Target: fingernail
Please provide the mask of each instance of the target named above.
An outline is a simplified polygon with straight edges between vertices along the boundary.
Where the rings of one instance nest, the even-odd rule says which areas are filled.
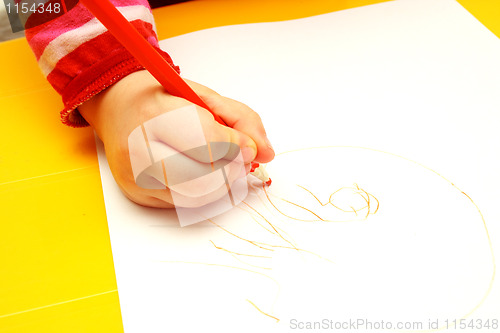
[[[249,163],[253,161],[256,155],[256,150],[251,147],[245,147],[241,149],[242,156],[245,163]]]
[[[274,151],[274,150],[270,141],[266,136],[265,141],[266,145],[267,143],[268,148],[269,148]]]

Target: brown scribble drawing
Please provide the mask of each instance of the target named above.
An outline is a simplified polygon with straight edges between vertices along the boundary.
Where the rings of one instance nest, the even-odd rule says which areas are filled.
[[[239,270],[245,271],[250,273],[259,275],[271,280],[275,283],[277,287],[277,291],[274,299],[273,306],[279,298],[280,290],[280,285],[278,281],[269,275],[258,271],[253,269],[251,269],[235,266],[210,263],[200,262],[175,261],[169,261],[162,261],[160,262],[175,264],[187,264],[200,265],[230,269]],[[253,302],[248,299],[247,300],[250,304],[262,314],[279,322],[279,318],[276,317],[262,310]]]
[[[365,210],[364,219],[368,219],[369,215],[377,213],[379,206],[379,200],[374,196],[361,188],[356,184],[352,187],[342,187],[331,193],[327,201],[323,202],[310,190],[302,186],[297,184],[297,186],[305,191],[315,199],[319,206],[324,207],[329,205],[341,212],[346,213],[353,213],[357,216],[363,211]],[[312,209],[308,208],[297,203],[281,197],[276,197],[273,200],[265,186],[263,186],[263,190],[270,204],[282,215],[291,219],[306,222],[314,222],[318,221],[327,222],[342,222],[355,221],[351,219],[343,219],[333,220],[321,217],[320,213],[316,212]],[[278,207],[274,200],[279,200],[299,208],[313,215],[317,219],[311,220],[301,219],[291,216]],[[361,207],[355,207],[352,203],[346,207],[342,208],[339,204],[335,204],[335,198],[339,196],[343,192],[348,192],[356,195],[364,201],[365,205]]]
[[[238,262],[248,266],[253,269],[271,271],[272,267],[265,266],[270,258],[272,260],[272,253],[278,249],[287,250],[311,255],[330,263],[334,262],[312,251],[298,247],[297,245],[285,231],[279,228],[254,207],[244,200],[239,208],[250,216],[252,221],[262,228],[266,233],[274,236],[274,242],[265,242],[249,239],[246,237],[235,233],[217,223],[212,219],[207,220],[230,236],[240,241],[252,245],[257,253],[244,253],[217,245],[214,241],[210,240],[215,249],[232,255]],[[379,202],[377,198],[355,184],[353,187],[343,187],[336,190],[331,194],[326,202],[322,202],[312,191],[300,185],[296,185],[303,190],[305,196],[312,196],[320,207],[324,207],[330,205],[332,208],[348,215],[353,214],[357,215],[364,211],[364,220],[371,214],[375,214],[378,210],[379,206]],[[363,205],[358,207],[354,204],[349,204],[347,209],[335,203],[335,197],[339,195],[342,191],[347,191],[357,196],[362,199]],[[349,218],[337,221],[330,220],[320,217],[318,213],[309,208],[304,207],[300,203],[291,201],[284,198],[278,198],[286,203],[302,209],[308,212],[323,222],[335,222],[348,221]],[[264,192],[268,201],[280,214],[291,219],[304,222],[312,222],[309,220],[293,218],[287,214],[282,210],[278,209],[271,199],[264,184],[261,189],[249,186],[251,190],[257,195],[259,190]],[[278,322],[278,318],[268,313],[263,311],[250,300],[247,299],[259,312],[269,317],[274,319]],[[259,264],[253,264],[242,258],[249,258],[258,259],[263,263]]]
[[[251,219],[263,232],[262,239],[266,235],[272,239],[265,242],[261,240],[249,239],[245,235],[238,234],[210,219],[208,221],[232,238],[252,246],[253,252],[247,253],[225,247],[224,244],[217,244],[213,241],[209,240],[216,250],[231,256],[239,263],[247,267],[203,263],[183,262],[189,264],[197,264],[237,269],[264,276],[272,280],[277,286],[277,292],[274,302],[279,298],[280,283],[271,276],[272,268],[269,263],[276,250],[282,250],[301,255],[305,254],[314,256],[330,264],[334,263],[331,259],[322,257],[321,255],[300,247],[287,232],[265,217],[261,209],[272,209],[284,218],[285,223],[311,223],[364,221],[378,212],[381,204],[375,195],[369,192],[355,182],[352,186],[346,186],[333,190],[328,198],[321,198],[310,189],[300,184],[295,185],[304,193],[304,198],[311,199],[315,204],[306,206],[301,202],[292,201],[288,198],[278,196],[265,186],[259,187],[249,185],[249,193],[253,193],[258,199],[262,205],[257,208],[244,201],[236,208],[247,214]],[[410,162],[426,169],[444,180],[468,199],[478,212],[484,227],[491,254],[493,271],[488,289],[479,302],[466,314],[460,318],[466,318],[479,308],[491,292],[496,272],[496,263],[491,240],[483,214],[474,201],[453,183],[434,170],[411,159],[384,151],[361,147],[330,146],[304,149],[300,150],[324,148],[343,148],[362,149],[386,154]],[[247,300],[254,308],[262,314],[279,322],[279,318],[272,315],[272,304],[266,312],[264,311],[248,298]],[[336,214],[343,217],[333,219],[329,216],[325,217],[319,210],[330,207]],[[299,218],[286,211],[293,208],[297,209],[310,216],[310,218]],[[352,199],[352,202],[338,199],[343,197]],[[258,261],[253,264],[248,260]]]
[[[277,294],[275,300],[279,297],[279,282],[269,275],[269,271],[272,271],[272,267],[267,266],[273,254],[277,250],[283,250],[312,255],[329,263],[334,263],[331,259],[322,256],[312,251],[298,247],[286,231],[279,228],[254,207],[245,201],[237,208],[250,216],[252,222],[259,226],[265,234],[271,235],[273,242],[265,242],[258,240],[249,239],[245,236],[238,234],[210,219],[207,220],[230,237],[254,247],[254,253],[244,253],[240,251],[227,248],[215,243],[213,240],[209,240],[215,249],[230,255],[238,262],[246,266],[246,268],[236,266],[222,265],[203,263],[196,263],[207,265],[238,269],[268,277],[276,283],[278,288]],[[317,200],[319,205],[324,206],[329,204],[336,209],[349,214],[353,213],[357,214],[361,211],[367,209],[366,217],[370,214],[375,214],[378,209],[378,200],[372,195],[355,185],[355,187],[344,187],[333,192],[328,201],[324,204],[309,190],[302,186],[298,185],[301,188],[305,190],[305,195],[311,195]],[[350,189],[363,198],[366,205],[355,209],[351,204],[352,209],[346,210],[340,208],[333,203],[335,193],[346,189]],[[263,310],[248,298],[247,300],[252,306],[262,314],[279,322],[279,318]],[[290,204],[300,207],[319,217],[311,210],[289,200],[283,199]],[[261,261],[259,264],[250,263],[247,259],[251,258]],[[277,208],[275,209],[285,216],[288,216]],[[257,194],[257,189],[253,188],[254,193]],[[375,201],[375,211],[372,207]],[[319,218],[324,222],[329,220]],[[182,262],[188,264],[194,264],[191,262]],[[270,198],[269,203],[274,206]],[[264,192],[268,195],[263,185]],[[305,223],[310,221],[303,220]]]

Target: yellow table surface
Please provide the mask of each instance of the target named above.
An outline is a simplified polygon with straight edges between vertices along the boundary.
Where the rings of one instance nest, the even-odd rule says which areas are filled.
[[[123,332],[119,302],[93,132],[89,129],[73,129],[60,124],[58,113],[62,106],[59,97],[44,79],[25,40],[21,39],[0,44],[0,134],[0,332]],[[376,3],[384,0],[254,0],[250,1],[228,0],[197,0],[154,10],[160,39],[211,27],[233,24],[287,20]],[[461,4],[494,33],[500,37],[500,0],[458,0]]]

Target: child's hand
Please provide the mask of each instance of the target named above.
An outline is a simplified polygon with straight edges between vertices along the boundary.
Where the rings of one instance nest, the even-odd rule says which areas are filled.
[[[129,75],[79,107],[80,113],[94,128],[104,144],[108,161],[115,180],[126,196],[136,203],[146,206],[170,208],[174,206],[170,190],[145,189],[138,186],[134,180],[129,153],[129,145],[128,138],[132,131],[145,122],[167,112],[176,110],[182,107],[193,104],[185,100],[166,93],[162,86],[146,71],[140,71]],[[216,122],[208,111],[197,106],[198,124],[193,124],[193,128],[202,126],[207,142],[228,142],[238,145],[241,149],[247,173],[249,169],[249,163],[253,161],[264,163],[271,161],[274,157],[274,152],[268,140],[262,123],[258,115],[246,105],[219,95],[207,87],[188,81],[191,86],[207,105],[227,123],[229,128]],[[194,131],[185,126],[174,136],[169,130],[162,134],[161,128],[156,134],[164,143],[181,151],[183,143],[193,141]],[[194,192],[200,188],[200,192],[183,200],[183,206],[200,206],[218,199],[224,194],[225,188],[207,193],[205,189],[210,188],[210,183],[202,191],[199,183]],[[179,168],[197,168],[194,164],[187,163]]]

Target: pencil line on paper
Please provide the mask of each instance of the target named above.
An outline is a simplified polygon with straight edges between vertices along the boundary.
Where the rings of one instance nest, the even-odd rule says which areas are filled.
[[[379,202],[377,198],[371,194],[360,188],[355,183],[356,187],[344,187],[340,188],[331,194],[328,201],[326,203],[322,203],[311,191],[297,184],[297,186],[305,190],[312,195],[321,207],[324,207],[330,205],[335,208],[340,212],[345,213],[353,213],[357,216],[359,211],[368,210],[364,217],[365,221],[369,215],[375,214],[379,208]],[[318,214],[312,210],[299,204],[278,196],[274,195],[276,199],[303,210],[314,216],[318,220],[308,220],[288,215],[283,209],[278,208],[277,202],[275,203],[267,189],[263,187],[263,191],[268,201],[277,212],[286,217],[297,221],[306,222],[346,222],[357,221],[357,219],[330,219],[323,218]],[[332,197],[341,190],[348,190],[357,195],[367,204],[361,208],[356,208],[351,205],[348,209],[344,209],[332,203]],[[372,210],[370,197],[374,197],[376,204],[375,212],[370,211]]]
[[[321,147],[315,147],[292,150],[284,153],[304,151],[313,149],[332,148],[338,148],[361,149],[386,154],[390,156],[402,159],[421,167],[433,173],[447,182],[469,200],[473,205],[477,211],[481,219],[490,251],[492,267],[492,272],[489,284],[487,289],[480,301],[467,313],[460,318],[462,319],[471,316],[476,310],[480,308],[490,294],[492,290],[495,281],[497,269],[495,254],[493,247],[493,242],[490,236],[485,218],[479,207],[470,196],[463,191],[454,183],[435,170],[427,166],[409,158],[393,153],[372,148],[356,146],[325,146]],[[329,200],[324,203],[311,191],[304,187],[297,184],[296,185],[308,192],[322,206],[329,204],[343,212],[356,213],[367,208],[367,212],[364,219],[367,219],[369,215],[377,213],[380,207],[380,202],[375,196],[361,188],[356,183],[354,188],[344,187],[331,194]],[[354,193],[360,195],[366,204],[363,208],[357,209],[351,206],[351,210],[343,209],[332,203],[332,197],[342,189],[352,189]],[[314,222],[312,221],[300,219],[287,215],[276,206],[266,188],[263,186],[263,191],[267,200],[271,205],[275,209],[281,214],[291,219],[307,222]],[[273,197],[293,205],[300,206],[275,195]],[[446,327],[443,326],[435,330],[441,330]],[[300,207],[311,213],[313,213],[304,207]],[[375,210],[372,212],[372,206]],[[336,221],[327,221],[330,222],[338,222]]]
[[[280,321],[279,319],[263,311],[258,307],[251,301],[247,299],[247,301],[261,313],[262,313],[262,314],[274,319],[278,322]]]
[[[34,311],[48,308],[73,302],[86,299],[103,295],[119,291],[116,289],[108,291],[104,292],[83,297],[73,299],[61,302],[51,304],[26,310],[21,311],[4,315],[0,315],[0,319],[17,315]]]
[[[251,206],[249,205],[244,201],[242,202],[246,205],[256,213],[268,223],[274,231],[276,235],[278,235],[281,239],[289,244],[293,247],[295,248],[295,245],[290,241],[283,237],[269,220],[264,217],[261,213]]]
[[[264,250],[271,251],[275,251],[272,249],[266,248],[262,246],[258,245],[256,241],[249,240],[235,234],[231,232],[225,228],[216,223],[212,220],[211,219],[207,219],[207,221],[208,221],[215,225],[222,230],[231,235],[239,239],[247,242],[255,246]]]
[[[477,305],[465,315],[462,317],[464,318],[468,317],[482,305],[491,292],[495,279],[497,268],[494,249],[493,248],[492,240],[491,240],[488,228],[487,229],[486,221],[482,212],[479,207],[470,196],[463,191],[458,188],[454,183],[450,184],[458,190],[470,200],[477,210],[482,220],[489,246],[491,256],[492,260],[493,270],[492,276],[487,290],[483,297]]]
[[[273,257],[257,255],[240,253],[238,252],[231,251],[224,248],[216,245],[211,239],[210,241],[216,249],[220,250],[236,255],[252,257],[261,258],[271,259]]]

